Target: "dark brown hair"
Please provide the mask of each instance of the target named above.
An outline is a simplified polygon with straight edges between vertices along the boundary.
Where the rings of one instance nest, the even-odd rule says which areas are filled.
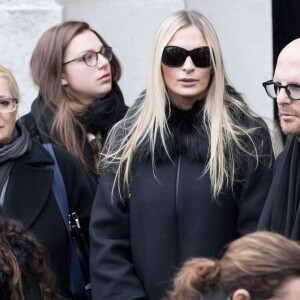
[[[5,300],[22,300],[27,299],[28,293],[34,286],[41,291],[44,300],[54,300],[58,299],[58,294],[56,280],[48,265],[48,261],[46,251],[29,231],[18,221],[11,219],[4,215],[2,208],[0,208],[0,270],[1,274],[0,281],[0,299]]]
[[[53,112],[54,116],[51,133],[51,139],[56,143],[64,147],[82,162],[86,169],[88,169],[88,164],[85,160],[83,152],[83,147],[86,136],[86,131],[77,118],[87,110],[87,106],[82,103],[67,86],[62,86],[61,81],[61,77],[63,69],[63,61],[65,52],[68,46],[74,37],[85,31],[92,31],[97,36],[104,46],[108,46],[104,39],[85,22],[73,21],[68,21],[62,23],[47,30],[40,38],[33,52],[30,63],[31,73],[35,85],[39,88],[39,92],[47,107]],[[121,76],[121,66],[114,53],[110,63],[113,81],[118,81]],[[79,144],[78,139],[78,135],[83,137],[83,143]]]

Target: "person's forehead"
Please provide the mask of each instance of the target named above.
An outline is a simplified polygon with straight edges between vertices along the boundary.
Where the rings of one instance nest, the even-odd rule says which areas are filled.
[[[274,75],[274,81],[284,81],[288,83],[290,82],[294,82],[300,83],[300,49],[298,53],[288,52],[283,55],[279,56],[275,70]]]
[[[1,98],[10,97],[11,91],[9,83],[7,78],[0,76],[0,96]]]

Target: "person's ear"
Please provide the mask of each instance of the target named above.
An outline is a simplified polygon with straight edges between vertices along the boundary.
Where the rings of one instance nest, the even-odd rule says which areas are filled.
[[[66,78],[65,77],[64,73],[62,73],[61,78],[61,83],[63,86],[68,84],[68,82]]]
[[[233,295],[231,299],[234,300],[250,300],[251,298],[251,297],[248,291],[244,289],[240,289],[236,290],[233,294]]]

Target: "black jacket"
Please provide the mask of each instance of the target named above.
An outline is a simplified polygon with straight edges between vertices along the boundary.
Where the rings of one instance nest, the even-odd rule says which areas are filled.
[[[286,141],[284,149],[278,156],[274,165],[273,174],[273,179],[259,223],[258,230],[269,230],[277,232],[291,240],[300,241],[300,207],[299,203],[300,199],[300,191],[299,187],[300,177],[300,143],[297,136],[288,135]]]
[[[127,107],[124,101],[122,92],[116,82],[113,82],[112,89],[109,94],[105,97],[97,101],[88,108],[84,115],[78,117],[78,120],[88,133],[97,134],[101,134],[101,142],[104,143],[108,132],[116,122],[123,118],[127,111]],[[54,116],[54,112],[50,108],[45,105],[45,101],[40,94],[33,102],[29,113],[21,117],[19,121],[29,132],[31,137],[42,143],[47,143],[52,142],[51,133]],[[84,145],[83,153],[85,159],[89,166],[90,170],[95,170],[95,160],[98,156],[98,151],[95,153],[87,139],[83,139],[80,129],[78,128],[73,133],[76,137],[80,145]]]
[[[68,247],[68,238],[65,226],[63,222],[62,217],[52,192],[53,169],[48,167],[53,164],[53,160],[49,153],[37,142],[33,141],[31,151],[16,159],[10,174],[3,206],[9,216],[23,222],[35,235],[39,240],[47,249],[49,253],[50,265],[55,273],[58,277],[60,286],[62,292],[66,292],[69,280]],[[86,237],[88,237],[88,228],[90,215],[92,204],[96,189],[96,183],[86,172],[80,163],[64,149],[58,146],[53,146],[54,150],[64,181],[70,208],[75,210],[79,216],[82,228]]]
[[[241,182],[235,182],[234,191],[225,188],[217,202],[212,196],[209,173],[203,176],[208,156],[208,141],[201,117],[197,113],[200,107],[194,107],[195,111],[182,111],[173,109],[169,123],[172,134],[167,141],[172,159],[172,163],[163,151],[161,144],[156,145],[156,167],[153,172],[149,146],[143,145],[135,152],[135,162],[133,163],[130,190],[130,200],[121,199],[117,191],[112,201],[111,192],[115,174],[106,168],[101,175],[92,212],[90,228],[91,244],[91,274],[94,299],[125,300],[143,298],[158,300],[164,295],[175,272],[187,259],[200,256],[209,257],[217,256],[226,244],[242,235],[255,230],[271,181],[271,168],[266,166],[266,161],[272,161],[270,137],[266,128],[261,129],[256,145],[267,159],[256,165],[256,160],[250,156],[244,157],[237,152],[236,159],[240,159],[237,177]],[[264,145],[260,150],[260,144]]]

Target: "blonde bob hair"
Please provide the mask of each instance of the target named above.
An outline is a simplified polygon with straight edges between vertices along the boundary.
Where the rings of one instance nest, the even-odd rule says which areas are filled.
[[[204,173],[209,172],[210,176],[213,195],[217,198],[224,186],[229,186],[233,189],[235,169],[234,149],[237,148],[242,152],[255,158],[258,164],[259,154],[251,133],[265,124],[258,124],[248,106],[237,96],[230,94],[226,88],[229,83],[225,71],[220,47],[217,35],[212,25],[201,13],[194,11],[178,11],[169,16],[160,26],[155,37],[150,62],[151,68],[147,86],[142,103],[136,110],[130,110],[124,120],[118,123],[110,133],[107,146],[100,164],[101,169],[110,164],[118,165],[115,184],[118,180],[123,189],[129,188],[130,170],[136,148],[145,140],[149,141],[152,154],[153,171],[154,169],[154,148],[159,133],[163,146],[168,155],[165,135],[169,133],[166,112],[166,105],[170,100],[166,88],[161,68],[161,59],[164,48],[179,29],[189,26],[195,26],[201,30],[208,43],[212,60],[212,77],[208,87],[204,109],[204,114],[206,129],[208,133],[210,144],[210,157]],[[244,124],[238,124],[229,113],[229,107],[240,111],[257,125],[248,127]],[[248,144],[252,144],[251,151],[244,145],[245,135],[249,140]],[[123,130],[123,135],[119,132]]]
[[[20,97],[18,85],[11,71],[2,65],[0,65],[0,77],[6,79],[8,83],[10,88],[10,92],[12,97],[13,98],[19,101],[20,99]]]
[[[216,299],[221,300],[229,299],[237,289],[245,289],[251,296],[251,300],[265,300],[273,298],[281,298],[287,292],[284,285],[289,281],[296,278],[300,278],[300,245],[296,242],[288,239],[276,233],[264,231],[247,234],[246,235],[230,243],[223,255],[219,260],[214,260],[203,258],[195,258],[186,262],[176,275],[173,282],[173,287],[167,298],[169,300],[178,300],[182,299],[189,300]],[[212,293],[220,291],[218,298],[212,298]]]

